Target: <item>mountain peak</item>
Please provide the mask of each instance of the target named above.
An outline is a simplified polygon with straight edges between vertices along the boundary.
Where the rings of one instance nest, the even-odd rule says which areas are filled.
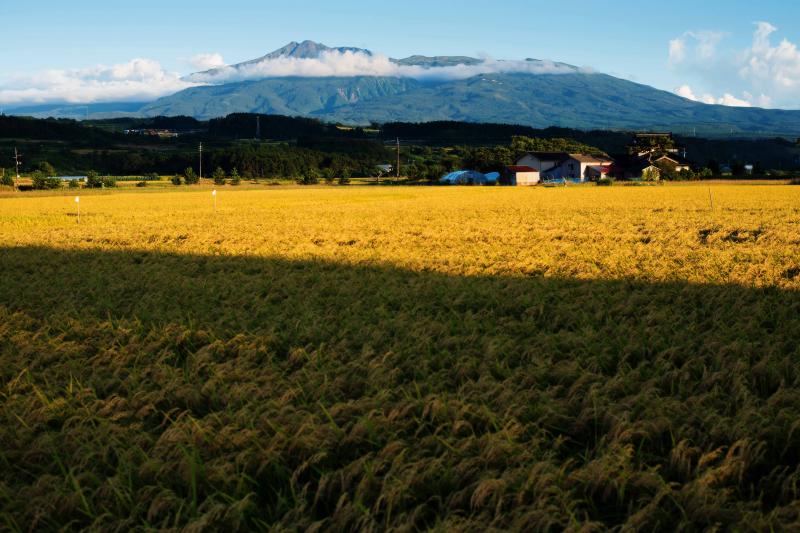
[[[301,42],[293,41],[282,47],[261,57],[251,60],[224,67],[219,67],[204,71],[191,74],[183,78],[184,80],[191,81],[203,80],[210,76],[214,76],[226,69],[238,69],[245,67],[272,60],[287,58],[298,59],[318,59],[323,53],[330,52],[347,53],[345,52],[360,53],[372,56],[372,52],[366,49],[351,47],[329,47],[323,44],[309,40],[305,40]]]
[[[318,59],[322,53],[329,52],[336,52],[343,53],[347,52],[358,53],[363,53],[371,56],[372,54],[369,50],[353,47],[329,47],[323,44],[308,40],[300,42],[293,41],[282,47],[260,58],[244,63],[248,64],[267,60],[287,57],[301,59]]]

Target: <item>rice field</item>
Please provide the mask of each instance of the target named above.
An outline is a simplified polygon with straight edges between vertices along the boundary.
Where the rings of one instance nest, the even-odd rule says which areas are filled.
[[[343,187],[247,189],[219,188],[215,209],[210,189],[81,193],[79,219],[73,195],[9,194],[0,200],[0,528],[12,531],[92,529],[395,531],[578,530],[778,530],[800,528],[800,186],[723,184],[707,186],[533,188]]]

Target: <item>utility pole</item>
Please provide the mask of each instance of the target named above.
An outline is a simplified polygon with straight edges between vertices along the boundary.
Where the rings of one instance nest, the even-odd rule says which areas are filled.
[[[202,143],[203,142],[199,143],[199,178],[202,179]]]
[[[398,136],[396,145],[397,149],[397,155],[396,172],[396,176],[399,181],[400,175],[400,143],[399,138]]]
[[[18,187],[18,183],[20,179],[19,171],[20,161],[20,156],[16,147],[15,146],[14,156],[15,162],[16,178],[15,187]]]

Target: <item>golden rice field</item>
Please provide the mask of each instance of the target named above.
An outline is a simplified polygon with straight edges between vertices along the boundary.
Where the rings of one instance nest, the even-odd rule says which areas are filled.
[[[369,531],[604,530],[778,530],[800,528],[800,186],[727,184],[652,187],[488,188],[338,187],[219,190],[215,211],[210,189],[81,193],[79,221],[73,195],[6,194],[0,201],[0,528],[12,531],[90,529],[119,531],[152,529]]]

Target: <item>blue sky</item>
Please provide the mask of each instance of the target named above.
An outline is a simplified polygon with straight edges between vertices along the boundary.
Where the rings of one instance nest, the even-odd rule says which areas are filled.
[[[783,0],[741,1],[682,1],[665,2],[578,0],[543,1],[499,0],[484,2],[440,0],[389,2],[300,0],[296,1],[244,0],[211,1],[143,0],[131,3],[85,0],[68,3],[46,0],[22,2],[2,1],[0,16],[4,22],[0,52],[0,104],[8,105],[26,99],[112,100],[137,98],[138,86],[148,85],[155,94],[179,88],[176,78],[222,59],[230,64],[257,57],[294,40],[312,39],[333,46],[361,46],[394,58],[413,54],[440,55],[486,55],[499,59],[546,58],[591,68],[701,100],[740,105],[800,108],[800,54],[792,43],[800,43],[800,3]]]

